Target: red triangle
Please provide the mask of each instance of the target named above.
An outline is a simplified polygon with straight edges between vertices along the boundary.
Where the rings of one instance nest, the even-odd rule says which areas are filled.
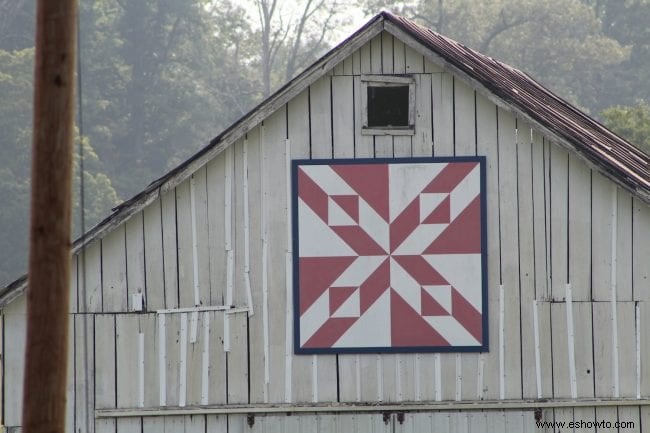
[[[325,222],[327,223],[328,219],[328,208],[327,195],[302,169],[298,169],[298,194],[300,198],[305,203]]]
[[[387,257],[382,263],[360,286],[360,311],[362,315],[374,303],[390,286],[390,263]]]
[[[392,258],[414,279],[421,285],[444,285],[449,284],[441,274],[434,268],[420,255],[393,255]]]
[[[303,314],[331,285],[338,277],[357,257],[318,257],[300,258],[299,265],[299,284],[300,314]]]
[[[450,314],[445,308],[440,305],[425,289],[421,288],[421,310],[423,316],[449,316]]]
[[[426,217],[422,222],[424,224],[448,224],[450,221],[450,196],[448,195],[433,211],[433,212]]]
[[[331,229],[349,246],[353,249],[355,253],[361,256],[374,256],[379,255],[383,256],[387,254],[381,246],[364,230],[359,226],[330,226]]]
[[[478,162],[451,162],[426,186],[422,192],[427,193],[449,193],[474,169],[478,164]]]
[[[483,317],[481,312],[477,311],[471,303],[465,299],[459,291],[452,287],[452,303],[453,317],[457,319],[460,324],[479,342],[483,342],[483,328],[482,323]]]
[[[461,213],[425,250],[422,254],[456,254],[477,253],[481,253],[481,227],[480,196],[477,196]]]
[[[391,344],[393,347],[434,346],[449,346],[450,344],[435,330],[430,326],[428,322],[391,288],[391,301],[390,305],[391,313]]]
[[[391,251],[395,251],[414,230],[420,223],[420,206],[419,199],[416,198],[404,209],[398,217],[396,217],[390,225],[390,247]]]
[[[343,164],[337,164],[330,167],[343,179],[387,222],[389,221],[389,203],[388,180],[388,164],[361,164],[357,165]]]
[[[329,316],[333,315],[336,310],[353,294],[357,287],[330,287],[329,294]]]
[[[354,195],[334,195],[330,197],[358,224],[359,222],[359,205],[358,196]]]
[[[352,318],[330,318],[301,346],[304,348],[328,348],[338,341],[341,337],[359,318],[357,316]]]

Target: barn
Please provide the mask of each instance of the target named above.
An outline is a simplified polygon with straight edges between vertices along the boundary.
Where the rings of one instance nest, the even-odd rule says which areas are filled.
[[[67,426],[73,432],[433,432],[634,431],[647,430],[650,421],[650,158],[520,71],[399,16],[382,12],[188,159],[124,204],[73,244]],[[0,290],[2,382],[2,422],[6,432],[20,432],[26,285],[25,277]]]

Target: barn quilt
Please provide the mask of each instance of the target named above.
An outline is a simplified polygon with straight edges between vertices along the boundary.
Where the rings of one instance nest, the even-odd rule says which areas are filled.
[[[296,353],[331,353],[447,351],[487,351],[487,319],[484,157],[446,158],[371,160],[311,160],[293,161],[294,329]]]

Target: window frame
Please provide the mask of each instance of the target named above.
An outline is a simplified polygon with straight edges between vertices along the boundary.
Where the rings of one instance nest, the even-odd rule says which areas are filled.
[[[361,75],[361,113],[362,117],[361,130],[362,135],[415,135],[415,78],[411,75]],[[409,89],[408,126],[388,126],[384,127],[378,126],[368,127],[368,87],[401,87],[408,84]]]

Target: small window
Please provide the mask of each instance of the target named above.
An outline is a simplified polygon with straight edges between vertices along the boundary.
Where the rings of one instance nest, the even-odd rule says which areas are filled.
[[[414,110],[415,100],[414,81],[412,77],[404,76],[362,76],[362,134],[367,135],[410,135],[414,134]]]

